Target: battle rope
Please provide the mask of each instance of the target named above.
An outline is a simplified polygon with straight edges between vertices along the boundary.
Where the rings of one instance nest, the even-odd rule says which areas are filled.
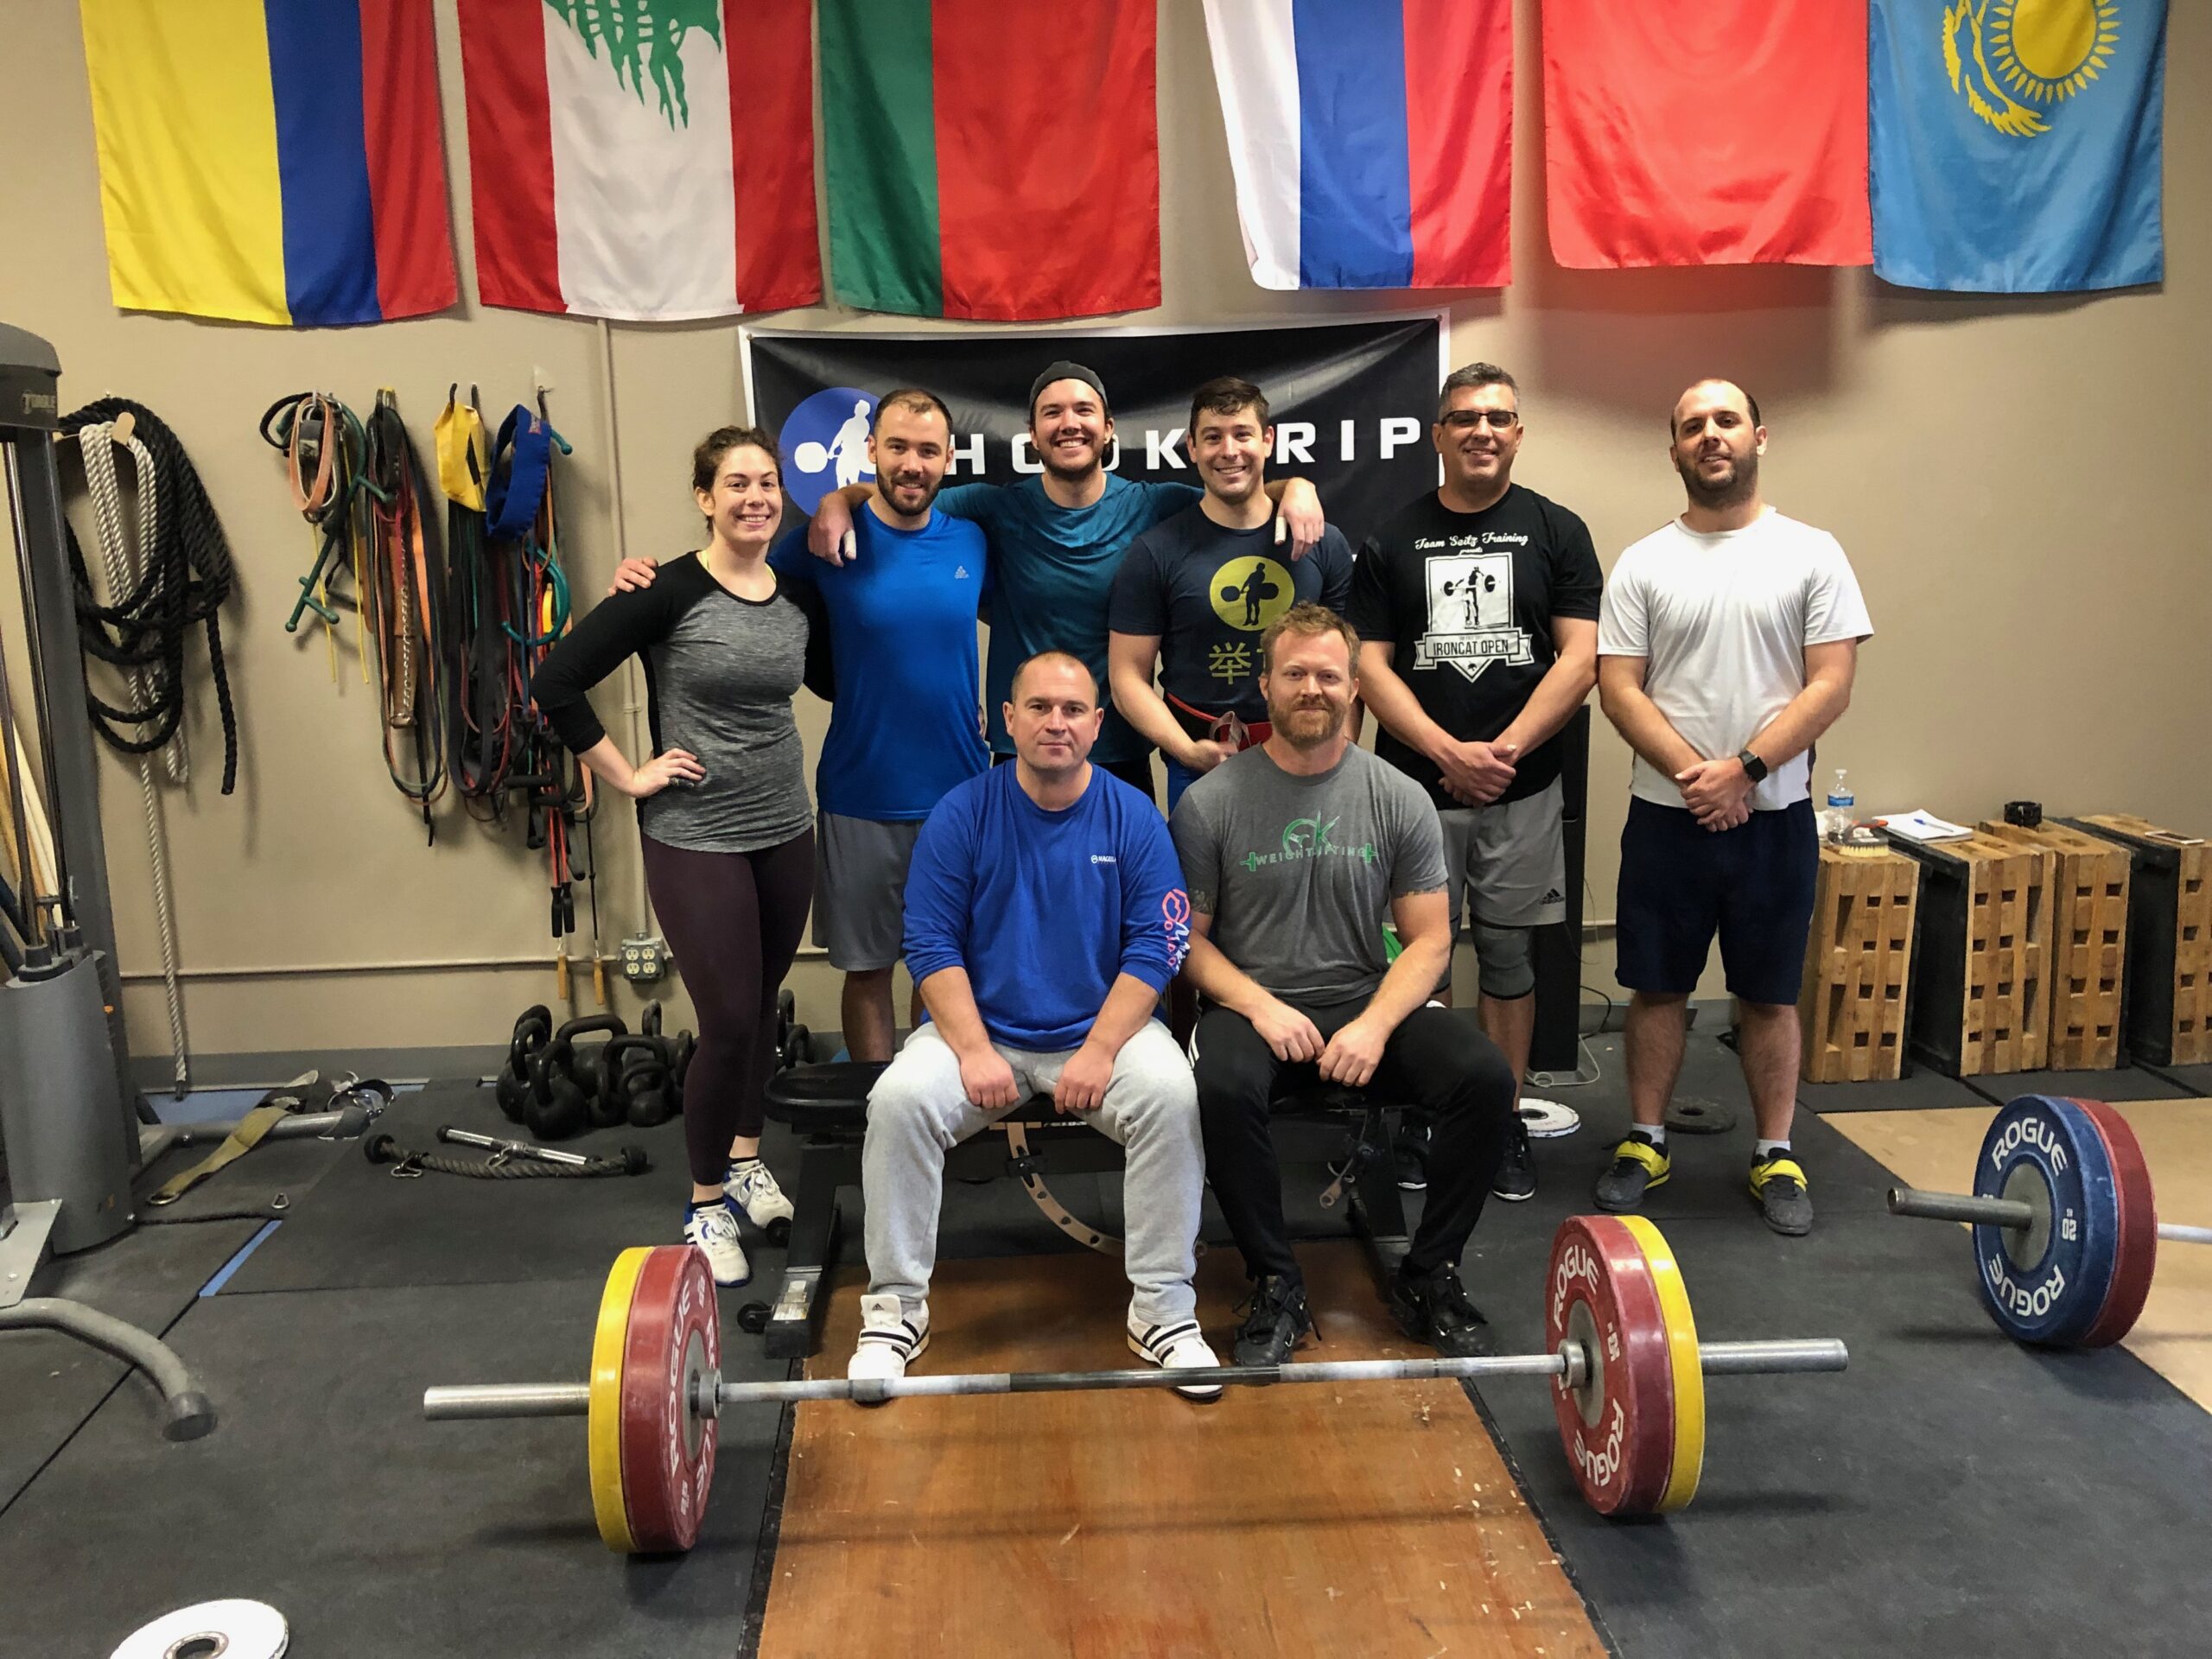
[[[122,399],[107,399],[72,414],[62,429],[74,431],[93,511],[108,601],[102,602],[72,526],[68,530],[68,550],[85,650],[119,670],[130,706],[111,706],[88,690],[87,700],[104,739],[137,760],[176,1096],[181,1098],[189,1086],[189,1047],[182,1001],[167,838],[153,759],[156,752],[171,782],[188,784],[190,772],[184,724],[184,639],[195,620],[205,626],[226,734],[225,794],[234,787],[238,737],[220,644],[219,607],[233,582],[224,534],[182,447],[151,412]],[[127,453],[134,464],[136,535],[126,524],[117,458]],[[199,596],[194,594],[195,569],[204,571]]]
[[[128,399],[108,397],[90,404],[63,418],[62,431],[78,433],[80,447],[87,443],[84,429],[130,417],[126,440],[139,468],[140,567],[128,592],[118,592],[111,604],[99,603],[73,533],[67,540],[84,650],[139,680],[144,696],[139,707],[122,709],[88,696],[96,726],[109,744],[124,753],[146,754],[166,748],[180,729],[184,707],[184,639],[194,626],[203,628],[225,739],[224,795],[234,791],[238,757],[238,724],[221,641],[219,610],[234,591],[234,570],[225,533],[196,471],[175,435],[150,410]]]

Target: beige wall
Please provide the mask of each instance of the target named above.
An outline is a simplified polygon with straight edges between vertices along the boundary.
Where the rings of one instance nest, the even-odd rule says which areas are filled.
[[[2171,277],[2164,291],[2037,300],[1947,298],[1884,289],[1866,272],[1779,269],[1565,272],[1543,249],[1535,3],[1522,0],[1516,284],[1503,294],[1456,296],[1452,355],[1502,361],[1521,378],[1529,429],[1518,476],[1583,513],[1606,561],[1680,506],[1663,451],[1663,413],[1686,380],[1719,371],[1754,387],[1773,432],[1767,486],[1782,508],[1835,531],[1855,561],[1880,633],[1866,652],[1857,701],[1822,759],[1850,766],[1865,810],[1919,804],[1964,819],[2027,795],[2063,811],[2117,807],[2198,831],[2212,830],[2212,777],[2205,767],[2212,457],[2201,411],[2212,376],[2212,14],[2177,5],[2170,23],[2165,204]],[[114,391],[156,408],[185,439],[230,531],[244,592],[225,620],[246,740],[240,793],[219,798],[211,698],[195,703],[196,782],[168,806],[192,1041],[196,1052],[486,1043],[551,982],[538,967],[362,972],[363,964],[545,957],[544,889],[531,857],[448,808],[434,850],[384,777],[373,710],[349,646],[333,685],[321,639],[289,639],[281,626],[310,543],[253,423],[279,393],[325,386],[364,408],[386,383],[422,436],[455,378],[504,407],[546,381],[556,420],[579,448],[560,480],[569,565],[583,591],[601,588],[613,560],[600,337],[592,323],[463,307],[449,316],[360,329],[293,333],[116,312],[108,301],[91,127],[75,8],[43,0],[0,3],[0,100],[12,162],[0,179],[0,318],[47,335],[63,357],[65,408]],[[1165,308],[1141,321],[1228,323],[1401,308],[1422,296],[1269,296],[1245,275],[1207,48],[1195,0],[1162,0],[1160,82]],[[684,458],[697,433],[738,411],[739,353],[734,323],[613,331],[628,544],[658,553],[692,544]],[[110,758],[105,810],[124,969],[144,976],[158,964],[136,779]],[[1592,779],[1592,914],[1610,918],[1627,753],[1601,722]],[[616,801],[603,824],[602,935],[610,943],[638,925],[630,812]],[[467,294],[466,171],[452,0],[438,0],[447,143]],[[126,1002],[135,1045],[166,1048],[157,987],[135,979]],[[795,976],[804,1019],[836,1025],[836,979],[817,962]],[[772,326],[849,329],[911,325],[829,310],[779,315]],[[1603,944],[1585,977],[1611,988]]]

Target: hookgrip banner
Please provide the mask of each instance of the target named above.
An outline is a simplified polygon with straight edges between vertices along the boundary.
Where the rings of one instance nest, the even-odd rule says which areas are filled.
[[[869,420],[879,396],[903,385],[924,386],[944,398],[953,414],[953,454],[947,484],[984,479],[1003,484],[1042,470],[1028,441],[1027,391],[1038,372],[1063,358],[1084,365],[1102,378],[1116,427],[1109,467],[1133,479],[1199,483],[1182,444],[1192,391],[1214,376],[1236,374],[1258,385],[1269,400],[1276,441],[1268,477],[1304,476],[1314,480],[1330,519],[1355,546],[1395,511],[1439,482],[1439,464],[1428,435],[1444,365],[1442,315],[1427,314],[1335,324],[1231,329],[911,334],[743,333],[747,405],[755,421],[778,434],[785,493],[794,514],[809,515],[829,490],[874,477],[865,454]]]

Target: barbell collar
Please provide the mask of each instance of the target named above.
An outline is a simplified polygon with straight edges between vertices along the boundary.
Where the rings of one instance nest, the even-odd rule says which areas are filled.
[[[841,1377],[715,1383],[712,1400],[699,1402],[709,1412],[728,1406],[838,1400],[870,1403],[905,1397],[1172,1389],[1201,1383],[1254,1387],[1388,1381],[1465,1380],[1501,1376],[1565,1376],[1569,1386],[1579,1386],[1586,1370],[1580,1344],[1569,1343],[1552,1354],[1305,1363],[1268,1366],[1017,1373],[959,1373],[857,1380]],[[448,1421],[580,1415],[588,1411],[589,1388],[580,1383],[436,1387],[425,1391],[423,1413],[429,1421]],[[1840,1371],[1848,1364],[1847,1347],[1839,1339],[1716,1342],[1700,1348],[1704,1372],[1717,1376]]]
[[[1923,1191],[1909,1187],[1890,1188],[1886,1205],[1892,1215],[1990,1225],[2010,1230],[2025,1231],[2034,1224],[2035,1212],[2029,1204],[2012,1199]]]

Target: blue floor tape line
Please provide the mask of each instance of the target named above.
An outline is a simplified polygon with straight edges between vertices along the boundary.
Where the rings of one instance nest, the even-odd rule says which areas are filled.
[[[200,1289],[199,1297],[203,1299],[216,1294],[251,1255],[283,1223],[278,1220],[270,1220]]]

